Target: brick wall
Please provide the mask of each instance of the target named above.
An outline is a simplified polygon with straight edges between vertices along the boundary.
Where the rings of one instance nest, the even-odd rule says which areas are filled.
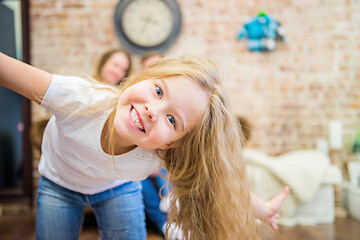
[[[205,56],[217,62],[223,69],[225,85],[230,94],[230,98],[235,112],[249,119],[253,127],[253,133],[250,145],[272,154],[277,154],[296,149],[314,148],[317,138],[328,139],[328,124],[331,119],[342,120],[345,144],[354,138],[356,128],[360,128],[360,2],[353,0],[278,0],[270,1],[220,0],[178,0],[183,16],[183,29],[176,43],[166,54],[170,56],[177,56],[188,53]],[[31,48],[32,64],[48,71],[61,74],[92,74],[96,61],[103,51],[120,45],[113,30],[113,12],[118,0],[64,0],[60,1],[48,0],[31,0]],[[279,43],[277,51],[265,54],[246,51],[246,41],[236,39],[238,28],[260,10],[264,10],[283,24],[286,29],[287,44]],[[34,119],[42,115],[37,108],[34,108]],[[134,56],[134,66],[138,66],[139,57]]]

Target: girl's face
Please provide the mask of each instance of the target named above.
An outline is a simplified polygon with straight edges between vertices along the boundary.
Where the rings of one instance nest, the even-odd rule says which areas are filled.
[[[182,138],[187,132],[193,128],[203,115],[207,106],[208,96],[207,92],[198,85],[193,80],[180,76],[161,79],[148,79],[135,84],[126,89],[121,95],[118,101],[114,123],[115,130],[121,140],[122,147],[134,146],[135,145],[148,149],[167,148],[176,147],[176,141]]]
[[[117,84],[125,77],[127,69],[129,68],[129,61],[126,55],[126,54],[120,52],[112,55],[107,61],[104,65],[101,71],[101,73],[102,81],[109,84],[115,85]]]

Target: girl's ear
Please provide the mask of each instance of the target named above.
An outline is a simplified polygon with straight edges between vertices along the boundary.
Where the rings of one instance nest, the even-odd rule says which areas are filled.
[[[177,142],[171,142],[173,143],[166,144],[159,148],[162,150],[173,148],[178,148],[183,146],[183,144],[179,141],[175,141]]]

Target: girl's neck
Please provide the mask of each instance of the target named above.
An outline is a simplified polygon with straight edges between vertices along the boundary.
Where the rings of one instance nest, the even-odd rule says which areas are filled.
[[[109,116],[104,125],[101,135],[101,146],[103,151],[107,154],[112,155],[112,154],[116,155],[120,155],[130,151],[137,147],[135,145],[123,140],[114,130],[113,125],[113,123],[116,111],[114,110]],[[115,144],[114,147],[113,152],[111,148],[112,146],[111,145],[114,140]]]

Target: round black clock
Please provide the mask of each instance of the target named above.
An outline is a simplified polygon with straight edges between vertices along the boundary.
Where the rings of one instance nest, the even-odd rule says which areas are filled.
[[[116,32],[123,46],[132,52],[141,55],[150,51],[162,52],[170,47],[180,33],[182,23],[181,14],[179,6],[175,0],[120,0],[115,11],[115,24]]]

